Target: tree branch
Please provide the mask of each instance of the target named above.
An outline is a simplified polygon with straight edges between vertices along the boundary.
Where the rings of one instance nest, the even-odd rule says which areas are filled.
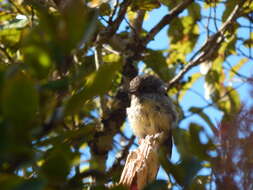
[[[115,34],[123,20],[127,11],[128,6],[131,4],[132,0],[124,0],[120,5],[120,7],[118,15],[116,19],[111,23],[110,24],[105,30],[100,33],[99,40],[102,41],[107,40]]]
[[[214,34],[215,35],[210,36],[204,44],[193,56],[190,60],[190,61],[171,81],[169,81],[168,86],[169,88],[176,84],[179,80],[181,80],[186,73],[192,68],[197,65],[207,60],[218,50],[220,45],[223,41],[225,37],[224,36],[225,32],[229,29],[229,27],[238,17],[241,5],[236,5],[234,9],[224,24],[220,27],[219,31]]]
[[[145,47],[156,35],[158,33],[167,25],[173,20],[173,18],[177,17],[181,12],[191,4],[194,0],[185,0],[170,11],[169,14],[165,15],[159,23],[151,29],[151,30],[147,35],[143,42],[143,46]]]

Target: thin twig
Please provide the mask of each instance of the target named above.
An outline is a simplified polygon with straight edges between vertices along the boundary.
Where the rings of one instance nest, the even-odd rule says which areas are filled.
[[[207,38],[209,38],[210,34],[209,27],[208,26],[210,25],[210,21],[212,13],[211,8],[209,10],[209,14],[207,19],[207,23],[205,27],[207,32]]]
[[[213,8],[214,12],[214,19],[215,17],[214,21],[214,25],[217,32],[219,30],[217,24],[216,20],[217,22],[216,16],[217,18],[217,12],[216,11],[217,5],[216,1],[214,1],[215,5]]]

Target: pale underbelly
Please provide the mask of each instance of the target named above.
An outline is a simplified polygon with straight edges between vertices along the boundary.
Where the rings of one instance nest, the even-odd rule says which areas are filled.
[[[165,131],[163,132],[167,133],[168,132],[170,128],[169,123],[170,125],[170,116],[165,112],[160,111],[158,110],[153,106],[145,106],[145,108],[142,106],[133,106],[129,108],[128,107],[127,111],[129,122],[133,131],[133,132],[136,136],[140,138],[144,138],[147,135],[151,135]]]

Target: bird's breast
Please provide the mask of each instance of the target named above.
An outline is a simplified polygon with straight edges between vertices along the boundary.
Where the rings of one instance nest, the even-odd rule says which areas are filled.
[[[163,107],[162,102],[156,101],[155,99],[149,98],[144,98],[132,97],[131,104],[131,105],[127,110],[128,119],[134,134],[139,138],[143,138],[147,135],[152,135],[160,132],[164,132],[166,133],[168,132],[170,128],[171,118],[170,116]]]

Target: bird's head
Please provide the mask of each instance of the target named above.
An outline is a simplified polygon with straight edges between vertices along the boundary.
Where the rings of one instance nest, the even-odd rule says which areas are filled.
[[[149,94],[154,94],[154,93],[166,95],[166,87],[164,82],[155,76],[144,74],[146,75],[142,75],[138,76],[131,80],[129,89],[129,93],[132,94],[136,95]]]

